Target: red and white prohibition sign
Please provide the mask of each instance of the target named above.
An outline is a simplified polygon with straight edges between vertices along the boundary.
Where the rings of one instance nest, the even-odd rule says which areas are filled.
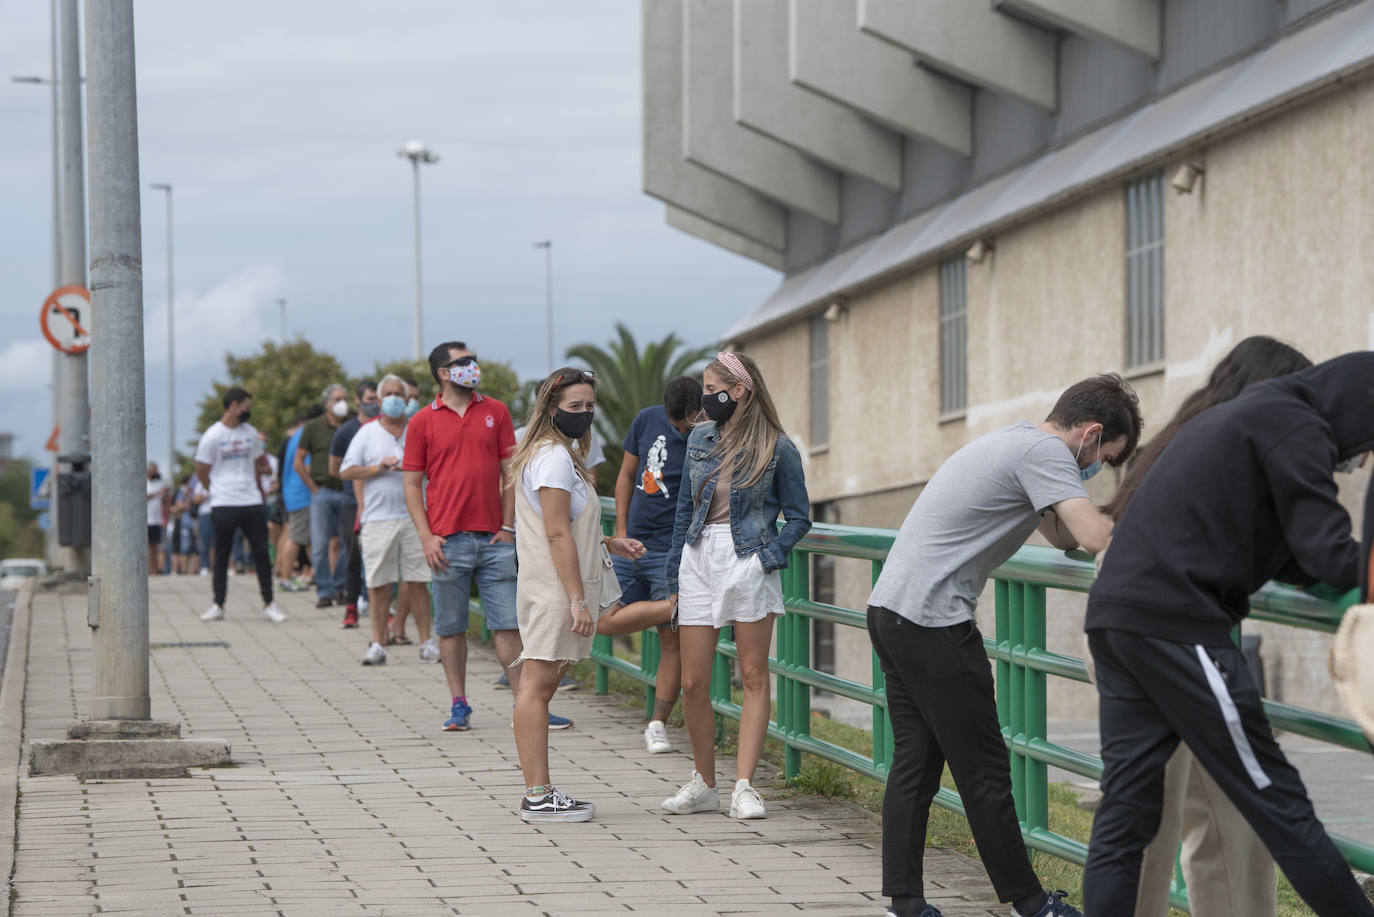
[[[43,335],[53,347],[66,354],[83,354],[90,346],[90,325],[91,319],[90,294],[83,286],[69,285],[60,288],[51,293],[44,302],[40,316],[40,323]]]

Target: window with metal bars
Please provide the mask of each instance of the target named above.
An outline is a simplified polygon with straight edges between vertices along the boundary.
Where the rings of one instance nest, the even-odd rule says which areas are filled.
[[[1146,366],[1163,361],[1165,357],[1164,317],[1164,176],[1160,170],[1126,186],[1125,294],[1126,308],[1126,364],[1128,368]]]
[[[940,266],[940,309],[939,313],[940,371],[940,414],[946,414],[963,410],[967,401],[967,263],[963,254],[944,260]]]
[[[822,313],[814,313],[810,320],[810,430],[809,445],[813,448],[827,446],[829,437],[829,412],[828,339],[829,323]]]

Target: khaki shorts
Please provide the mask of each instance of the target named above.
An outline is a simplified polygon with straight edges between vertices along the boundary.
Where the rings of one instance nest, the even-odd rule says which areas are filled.
[[[307,506],[300,509],[288,512],[287,516],[288,538],[298,545],[305,546],[310,544],[310,508]]]
[[[431,571],[426,561],[417,531],[409,518],[366,522],[361,527],[360,546],[366,581],[369,589],[398,582],[430,583]]]

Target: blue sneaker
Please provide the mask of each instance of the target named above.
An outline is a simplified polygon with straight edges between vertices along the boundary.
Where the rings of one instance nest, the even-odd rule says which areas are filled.
[[[1046,900],[1039,911],[1032,915],[1019,915],[1019,911],[1013,906],[1012,913],[1015,917],[1083,917],[1082,913],[1066,903],[1063,899],[1068,895],[1063,890],[1052,892],[1046,892]]]
[[[444,731],[466,731],[469,727],[469,720],[472,709],[468,704],[461,702],[456,702],[452,706],[449,718],[445,722],[443,726]]]
[[[555,730],[563,730],[573,727],[573,721],[569,718],[558,716],[551,713],[548,716],[548,729],[552,731]]]

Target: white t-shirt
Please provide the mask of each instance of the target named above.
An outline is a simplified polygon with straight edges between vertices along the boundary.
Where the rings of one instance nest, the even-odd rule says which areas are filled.
[[[276,455],[270,453],[266,453],[266,458],[269,468],[269,472],[265,474],[258,474],[259,482],[264,495],[269,494],[273,485],[276,480],[278,471],[278,460]]]
[[[588,471],[592,471],[605,461],[604,452],[599,434],[593,426],[589,446],[589,450],[585,465]],[[521,443],[527,428],[523,426],[516,430],[514,434],[517,446]]]
[[[147,525],[152,526],[161,526],[163,522],[163,495],[165,487],[162,481],[147,480]]]
[[[586,481],[577,471],[571,455],[565,446],[549,443],[538,450],[522,472],[522,486],[536,513],[542,518],[542,510],[538,492],[541,487],[555,488],[570,492],[570,521],[578,518],[586,507],[588,499],[588,489]]]
[[[263,499],[258,487],[255,465],[257,457],[264,452],[256,430],[251,424],[243,423],[231,428],[218,421],[201,436],[194,461],[210,465],[210,507],[247,506],[262,505]]]
[[[403,490],[403,475],[400,460],[404,458],[405,440],[404,428],[400,437],[392,435],[378,419],[362,425],[351,440],[340,467],[341,472],[352,467],[366,467],[380,463],[386,456],[395,456],[398,461],[393,469],[363,480],[363,506],[359,522],[364,525],[374,522],[409,518]],[[345,486],[351,487],[353,482],[345,482]]]

